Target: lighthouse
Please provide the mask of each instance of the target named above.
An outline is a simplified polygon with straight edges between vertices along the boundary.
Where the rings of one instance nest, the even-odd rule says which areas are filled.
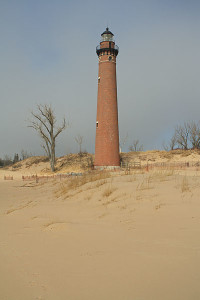
[[[100,44],[96,48],[96,52],[98,56],[99,63],[98,64],[98,91],[97,104],[96,127],[95,155],[95,159],[94,164],[95,168],[116,168],[120,166],[119,147],[118,113],[117,94],[116,69],[116,58],[120,49],[115,45],[113,33],[107,28],[101,35],[101,39]]]

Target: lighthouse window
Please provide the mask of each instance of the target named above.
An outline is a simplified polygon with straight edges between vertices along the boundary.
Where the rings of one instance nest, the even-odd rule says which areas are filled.
[[[98,120],[96,123],[96,128],[98,128]]]
[[[112,59],[112,56],[109,56],[109,61],[113,60]]]

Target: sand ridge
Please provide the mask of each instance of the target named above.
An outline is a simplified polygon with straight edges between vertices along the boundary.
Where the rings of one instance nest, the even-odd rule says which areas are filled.
[[[77,172],[86,172],[91,169],[94,159],[94,155],[87,153],[83,153],[81,154],[70,154],[56,159],[56,172],[54,173],[51,172],[49,162],[47,157],[41,156],[37,156],[28,158],[22,161],[20,161],[9,167],[5,168],[0,168],[0,180],[2,180],[4,176],[12,176],[16,179],[21,179],[24,174],[24,176],[41,175],[47,175],[63,173]],[[156,164],[174,164],[188,163],[192,166],[196,168],[200,167],[200,150],[175,150],[167,152],[166,151],[152,150],[153,151],[139,152],[129,152],[120,154],[121,160],[124,164],[131,163],[135,162],[140,163],[141,167],[148,165],[150,166]]]

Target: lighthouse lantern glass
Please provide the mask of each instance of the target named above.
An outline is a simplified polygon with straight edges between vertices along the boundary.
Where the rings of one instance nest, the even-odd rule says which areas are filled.
[[[105,41],[113,41],[113,35],[111,34],[103,34],[102,37],[102,42]]]

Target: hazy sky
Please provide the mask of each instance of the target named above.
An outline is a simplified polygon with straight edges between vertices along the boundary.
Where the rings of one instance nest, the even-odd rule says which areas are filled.
[[[117,58],[117,75],[119,118],[119,127],[121,138],[128,133],[128,140],[124,150],[128,149],[133,140],[139,138],[145,149],[151,149],[162,148],[162,142],[167,140],[173,132],[174,126],[189,120],[200,121],[200,1],[186,0],[133,0],[115,1],[77,0],[0,0],[0,145],[0,158],[7,154],[12,156],[23,149],[36,155],[43,154],[40,139],[32,128],[27,128],[27,120],[38,103],[51,104],[55,109],[58,120],[65,115],[72,126],[59,136],[57,144],[57,156],[78,151],[78,147],[74,138],[79,134],[84,137],[83,149],[94,153],[97,92],[98,61],[95,49],[100,40],[100,36],[107,25],[114,34],[116,43],[119,47],[119,54]]]

